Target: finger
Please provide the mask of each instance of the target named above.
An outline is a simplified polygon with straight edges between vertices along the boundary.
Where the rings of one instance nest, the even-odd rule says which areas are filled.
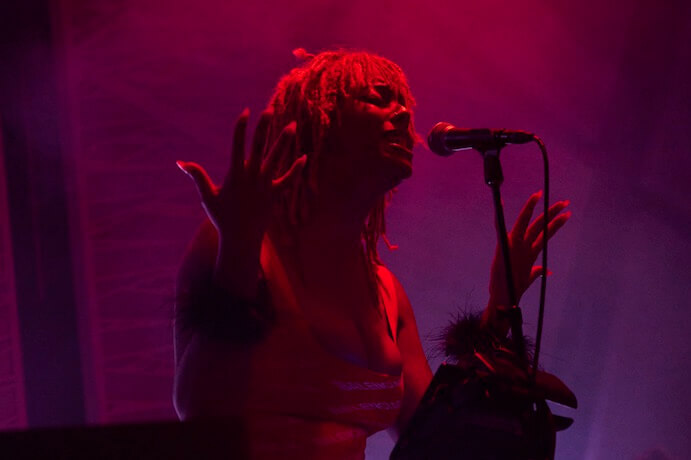
[[[530,242],[535,240],[539,234],[543,231],[544,217],[544,213],[541,213],[531,224],[528,228],[525,234],[525,240]],[[569,205],[569,200],[563,200],[565,201],[560,201],[552,205],[548,210],[548,222],[550,222],[562,211]]]
[[[307,157],[304,153],[302,156],[295,161],[288,171],[279,178],[272,181],[273,185],[279,190],[288,187],[293,184],[301,174],[307,162]]]
[[[512,236],[516,238],[523,238],[526,232],[526,228],[527,228],[534,211],[535,207],[544,192],[538,191],[530,196],[520,212],[511,231]]]
[[[231,155],[231,165],[229,170],[224,179],[224,187],[232,180],[239,177],[242,174],[244,166],[245,146],[246,130],[249,117],[249,108],[245,108],[240,115],[235,125],[233,137],[233,143]]]
[[[549,240],[568,220],[572,214],[571,212],[567,212],[558,216],[548,224],[547,239]],[[532,250],[534,255],[537,256],[544,246],[544,241],[543,234],[541,231],[540,233],[535,241],[532,245]]]
[[[199,193],[202,203],[206,204],[210,203],[215,194],[215,187],[212,181],[204,169],[196,163],[178,161],[177,163],[178,167],[192,179]]]
[[[531,272],[529,277],[528,286],[532,285],[534,281],[538,279],[543,273],[544,271],[542,266],[536,266],[532,267]],[[547,276],[549,276],[553,273],[552,271],[548,269],[547,272]]]
[[[252,148],[248,163],[248,172],[255,177],[259,172],[266,145],[267,137],[269,129],[273,116],[273,111],[269,109],[262,112],[253,136]]]
[[[291,122],[283,129],[278,139],[269,152],[261,168],[261,175],[265,177],[273,178],[274,173],[282,154],[285,153],[286,149],[295,149],[296,124],[295,122]]]

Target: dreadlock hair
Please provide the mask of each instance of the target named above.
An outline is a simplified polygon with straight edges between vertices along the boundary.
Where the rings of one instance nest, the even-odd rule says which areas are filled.
[[[404,75],[399,66],[387,59],[369,52],[342,49],[322,52],[315,55],[308,54],[304,49],[296,49],[293,54],[306,62],[281,78],[269,103],[269,109],[273,111],[273,118],[267,137],[267,147],[274,143],[285,126],[295,120],[297,124],[297,148],[286,151],[277,168],[277,177],[285,173],[300,155],[307,154],[308,162],[302,176],[282,198],[279,211],[282,215],[282,221],[297,229],[308,214],[310,195],[317,192],[317,170],[319,163],[319,156],[323,153],[327,131],[332,124],[340,122],[340,109],[347,98],[356,96],[376,80],[382,80],[391,87],[397,98],[401,97],[407,107],[413,107],[415,103]],[[381,264],[377,249],[377,242],[381,236],[389,249],[394,249],[386,237],[384,211],[394,191],[390,191],[375,204],[364,224],[361,235],[369,268]],[[409,128],[412,138],[418,140],[411,120]]]

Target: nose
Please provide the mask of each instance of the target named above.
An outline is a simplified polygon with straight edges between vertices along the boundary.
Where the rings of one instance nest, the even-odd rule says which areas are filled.
[[[399,103],[397,106],[395,113],[391,116],[391,121],[394,125],[396,129],[407,129],[409,126],[411,118],[411,113],[407,107]]]

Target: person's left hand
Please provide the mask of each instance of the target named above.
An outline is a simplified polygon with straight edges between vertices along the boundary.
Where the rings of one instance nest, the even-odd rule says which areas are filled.
[[[544,246],[543,231],[544,214],[540,215],[529,225],[535,207],[542,196],[542,190],[530,196],[520,213],[513,227],[508,235],[508,239],[513,278],[517,304],[528,288],[543,272],[543,267],[533,265]],[[506,282],[506,275],[500,246],[497,245],[491,270],[489,287],[490,293],[488,308],[490,317],[494,317],[494,310],[498,308],[507,309],[511,307]],[[548,208],[548,225],[547,238],[550,239],[566,222],[571,217],[571,212],[561,213],[570,203],[566,200],[557,202]]]

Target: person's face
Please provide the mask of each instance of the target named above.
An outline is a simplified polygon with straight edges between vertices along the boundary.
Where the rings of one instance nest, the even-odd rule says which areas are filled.
[[[380,186],[388,190],[412,175],[412,165],[414,140],[410,133],[411,115],[410,108],[406,107],[403,96],[397,96],[395,91],[387,84],[382,81],[376,81],[371,85],[358,91],[352,96],[345,100],[338,119],[334,120],[334,125],[331,133],[332,145],[337,150],[343,172],[350,170],[360,179],[371,178],[374,182],[373,186]]]

